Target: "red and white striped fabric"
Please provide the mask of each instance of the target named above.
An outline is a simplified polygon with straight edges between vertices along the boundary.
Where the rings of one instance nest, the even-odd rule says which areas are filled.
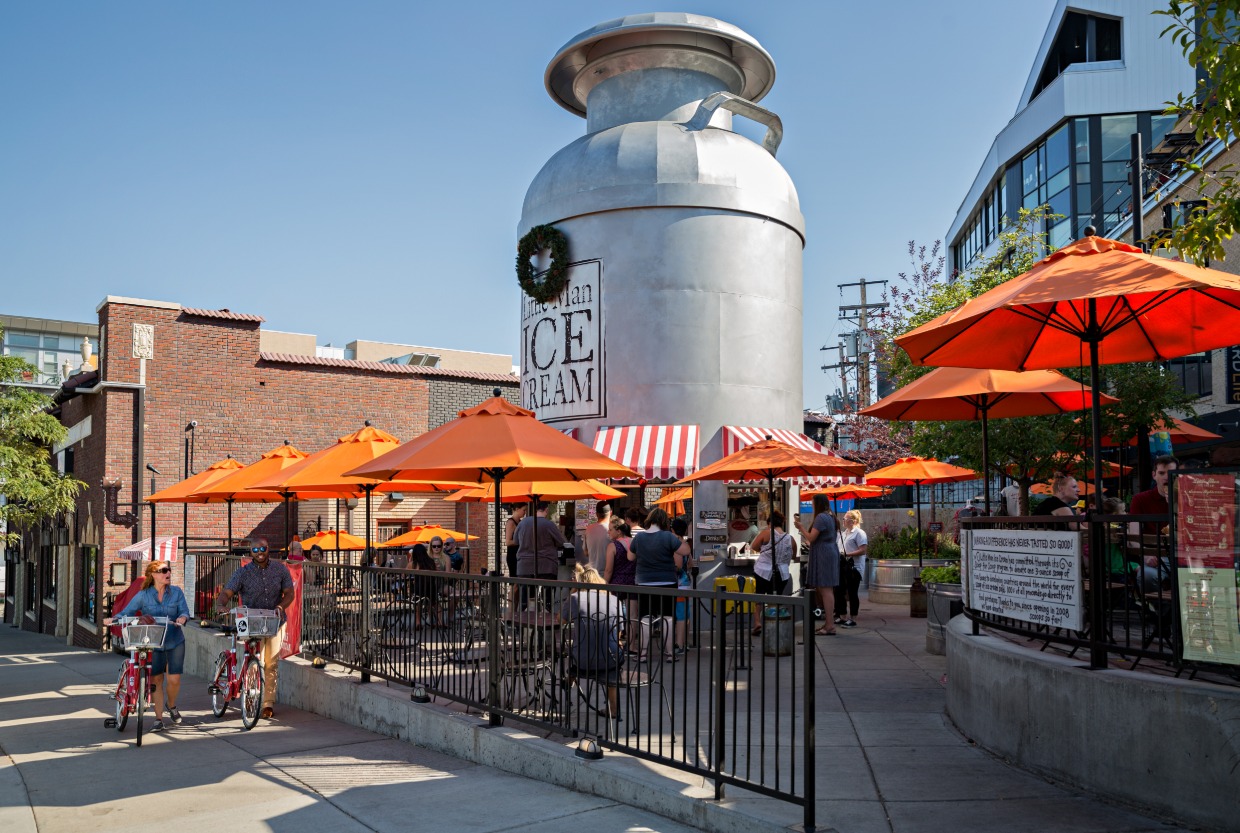
[[[598,452],[638,472],[640,476],[648,480],[680,480],[697,470],[699,454],[699,427],[695,425],[658,425],[654,426],[612,426],[599,428],[595,436],[593,447]]]
[[[150,543],[151,539],[147,537],[118,551],[118,557],[129,560],[142,560],[149,559],[151,547]],[[159,536],[157,546],[155,560],[172,562],[176,560],[178,536]]]
[[[570,428],[565,428],[557,429],[563,434],[573,439],[578,440],[580,439],[579,433],[580,431],[579,427],[574,427]]]
[[[783,429],[774,429],[744,426],[723,426],[723,450],[725,457],[768,437],[780,441],[792,446],[832,456],[838,456],[814,440],[801,433]],[[788,481],[802,488],[820,488],[827,485],[838,485],[842,483],[864,483],[864,477],[830,477],[826,478],[798,477]]]

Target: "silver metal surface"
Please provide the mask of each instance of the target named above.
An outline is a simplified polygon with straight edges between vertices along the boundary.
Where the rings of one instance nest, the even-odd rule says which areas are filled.
[[[553,155],[527,189],[518,236],[536,225],[552,224],[567,236],[573,268],[568,291],[561,301],[540,307],[522,296],[522,403],[559,428],[578,427],[581,440],[590,444],[598,427],[608,425],[693,424],[701,426],[702,466],[722,456],[721,426],[733,424],[802,430],[802,253],[806,231],[794,183],[774,156],[783,132],[778,116],[752,103],[769,91],[774,79],[774,61],[751,36],[727,23],[695,15],[658,13],[611,20],[575,37],[558,52],[547,69],[546,84],[554,100],[587,119],[587,134]],[[694,509],[722,509],[727,499],[722,483],[699,484]],[[733,113],[766,125],[764,146],[730,130]],[[569,398],[593,392],[603,399],[587,407],[557,396],[560,383],[571,375]]]

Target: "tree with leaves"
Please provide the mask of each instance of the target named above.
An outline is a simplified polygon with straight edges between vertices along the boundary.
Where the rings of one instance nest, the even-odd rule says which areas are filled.
[[[1218,140],[1227,148],[1240,136],[1240,0],[1170,0],[1168,9],[1154,12],[1171,20],[1161,35],[1176,41],[1189,61],[1198,68],[1199,84],[1190,94],[1179,94],[1168,111],[1187,116],[1199,145]],[[1206,190],[1212,191],[1207,210],[1194,212],[1172,234],[1171,245],[1197,263],[1224,259],[1223,243],[1234,235],[1240,225],[1240,180],[1233,165],[1225,165],[1207,170],[1201,163],[1187,162],[1185,169],[1202,175],[1208,183]]]
[[[30,529],[45,520],[73,510],[76,497],[86,485],[71,476],[61,475],[53,464],[50,448],[65,438],[67,429],[47,410],[53,405],[51,398],[20,383],[37,369],[21,358],[13,356],[0,356],[0,490],[5,498],[0,514],[5,523],[4,543],[11,546],[18,542],[21,530]]]

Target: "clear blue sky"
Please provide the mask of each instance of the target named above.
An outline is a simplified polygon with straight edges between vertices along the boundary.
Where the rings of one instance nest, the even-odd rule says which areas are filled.
[[[541,86],[545,65],[562,43],[598,22],[651,8],[630,3],[535,0],[520,3],[306,2],[49,2],[9,0],[0,14],[0,313],[90,321],[106,293],[262,314],[271,329],[311,333],[339,345],[356,338],[516,354],[519,299],[513,269],[517,223],[526,186],[551,154],[583,133],[584,121],[555,106]],[[782,116],[786,134],[778,156],[797,184],[809,232],[805,256],[805,403],[818,408],[839,380],[822,372],[822,344],[836,344],[839,282],[893,277],[907,266],[907,241],[931,243],[944,235],[996,132],[1011,118],[1054,0],[890,0],[884,3],[720,1],[663,7],[712,15],[750,31],[775,58],[779,77],[763,105]]]

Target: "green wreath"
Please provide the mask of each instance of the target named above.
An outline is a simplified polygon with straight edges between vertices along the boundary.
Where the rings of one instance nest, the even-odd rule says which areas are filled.
[[[567,283],[569,259],[568,241],[564,234],[550,224],[533,227],[519,242],[516,263],[516,269],[519,285],[528,296],[540,303],[545,303],[559,296]],[[551,264],[545,272],[536,275],[531,259],[537,253],[545,249],[551,249]]]

